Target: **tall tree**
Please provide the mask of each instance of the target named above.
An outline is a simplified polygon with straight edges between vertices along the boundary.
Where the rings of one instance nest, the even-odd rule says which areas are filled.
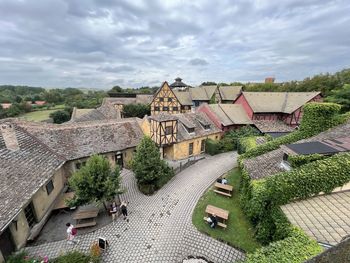
[[[99,155],[94,155],[87,160],[86,165],[82,166],[81,169],[74,173],[69,179],[69,185],[75,192],[74,198],[68,201],[69,205],[73,206],[89,204],[93,202],[103,203],[105,206],[105,202],[114,200],[116,195],[122,192],[120,188],[120,170],[118,165],[113,169],[110,164],[108,160],[104,157]]]
[[[345,84],[342,89],[340,89],[332,91],[331,96],[328,97],[327,100],[328,101],[340,104],[341,106],[342,104],[342,111],[345,112],[350,111],[350,84]]]
[[[165,178],[171,178],[173,175],[173,170],[167,165],[165,161],[160,158],[160,153],[158,148],[149,136],[145,136],[137,147],[136,153],[132,162],[132,168],[135,174],[139,187],[145,186],[146,185],[151,187],[148,193],[151,193],[159,187],[159,181]],[[142,188],[139,189],[142,190]]]
[[[150,115],[150,105],[145,104],[141,104],[137,103],[139,104],[130,104],[124,105],[123,110],[124,117],[137,117],[142,118],[146,115]]]

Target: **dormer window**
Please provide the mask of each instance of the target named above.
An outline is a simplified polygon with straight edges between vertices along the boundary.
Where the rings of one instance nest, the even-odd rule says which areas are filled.
[[[210,124],[205,124],[207,125],[203,125],[203,126],[205,130],[209,130],[210,128]]]
[[[194,133],[195,131],[195,129],[194,128],[190,128],[186,127],[187,132],[190,133]]]

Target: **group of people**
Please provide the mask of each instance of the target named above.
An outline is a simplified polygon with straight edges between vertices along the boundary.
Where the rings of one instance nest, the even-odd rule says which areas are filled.
[[[217,182],[223,184],[227,184],[228,182],[226,178],[224,177],[222,178],[217,179]]]
[[[129,221],[127,217],[128,216],[127,207],[127,203],[123,201],[122,201],[120,206],[118,209],[118,207],[115,201],[111,204],[109,211],[112,217],[112,221],[114,222],[118,214],[118,210],[120,209],[121,212],[123,216],[123,219]],[[76,239],[77,234],[77,230],[78,229],[74,228],[74,225],[70,223],[68,223],[66,224],[67,228],[67,242],[70,244],[76,244],[80,241]]]
[[[110,213],[112,216],[112,221],[114,222],[117,216],[118,212],[118,207],[115,201],[111,204],[110,209]],[[123,219],[128,221],[127,216],[128,216],[127,209],[127,203],[123,201],[122,201],[120,206],[120,210],[123,216]]]

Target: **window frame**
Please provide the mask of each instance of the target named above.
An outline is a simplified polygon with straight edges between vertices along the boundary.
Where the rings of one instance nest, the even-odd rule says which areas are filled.
[[[52,179],[46,184],[45,188],[48,196],[49,195],[53,192],[53,191],[55,187],[54,186],[53,180]]]
[[[193,155],[193,151],[194,143],[192,142],[190,143],[189,144],[189,156],[192,156]]]

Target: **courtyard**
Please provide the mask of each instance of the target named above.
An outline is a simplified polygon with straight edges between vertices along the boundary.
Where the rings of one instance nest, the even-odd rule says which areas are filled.
[[[100,237],[106,238],[111,246],[103,254],[103,262],[180,262],[189,256],[202,257],[213,262],[232,262],[244,258],[244,253],[230,246],[209,237],[199,232],[192,224],[192,213],[199,199],[208,187],[220,176],[237,166],[237,153],[231,152],[209,157],[200,161],[178,174],[160,190],[152,196],[146,196],[140,193],[137,188],[136,181],[131,171],[124,169],[122,173],[122,184],[127,190],[120,199],[128,202],[129,222],[120,217],[116,221],[96,230],[86,234],[78,234],[79,243],[73,246],[68,244],[65,240],[49,242],[39,245],[25,248],[31,255],[45,255],[51,258],[72,250],[78,250],[88,253],[90,245]]]

